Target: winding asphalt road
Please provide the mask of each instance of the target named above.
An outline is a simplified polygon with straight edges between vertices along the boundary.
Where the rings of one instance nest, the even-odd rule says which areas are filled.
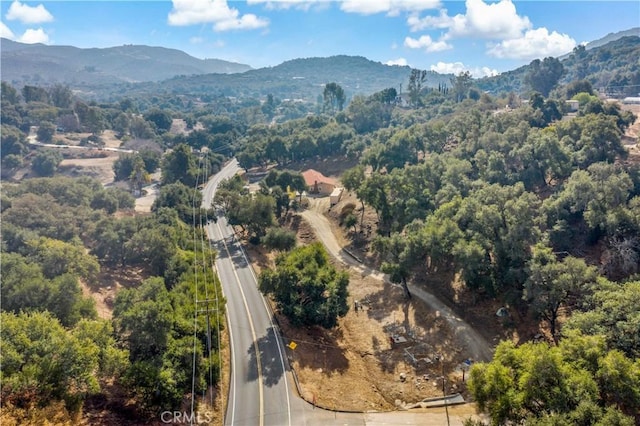
[[[218,251],[216,267],[227,303],[226,309],[231,351],[231,376],[224,424],[246,426],[281,426],[368,425],[445,425],[444,413],[340,413],[313,407],[298,395],[286,356],[289,349],[285,348],[271,312],[257,287],[257,280],[241,246],[235,238],[233,230],[222,214],[218,214],[217,221],[208,224],[207,231],[214,248]],[[211,178],[203,190],[203,206],[210,207],[217,188],[220,182],[236,174],[240,169],[235,158],[217,174]],[[451,418],[451,425],[462,425],[461,419]]]
[[[295,425],[300,423],[292,421],[292,405],[287,377],[285,349],[273,322],[271,314],[257,288],[257,282],[249,263],[240,245],[235,239],[233,231],[223,215],[219,214],[216,222],[209,224],[207,230],[217,252],[216,268],[227,300],[227,312],[230,337],[232,370],[225,422],[225,425]],[[217,187],[221,181],[234,175],[240,169],[234,160],[209,181],[203,192],[203,202],[206,207],[210,206]]]

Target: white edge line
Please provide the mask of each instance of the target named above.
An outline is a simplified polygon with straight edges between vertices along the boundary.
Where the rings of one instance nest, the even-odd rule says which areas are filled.
[[[227,397],[227,405],[232,396],[231,415],[231,425],[234,425],[235,415],[235,406],[236,402],[235,391],[236,369],[233,362],[235,351],[233,341],[231,325],[228,308],[225,302],[225,315],[229,337],[230,357],[231,376],[230,379]],[[218,267],[219,259],[216,255],[215,267],[216,265],[216,275],[218,275],[218,280],[220,284],[220,290],[226,301],[227,300],[218,271],[221,269]],[[226,412],[223,415],[223,426],[225,423]],[[208,226],[211,227],[213,232],[214,228],[212,223]],[[230,391],[233,385],[234,392]],[[220,375],[222,376],[223,372],[221,370]],[[221,354],[217,355],[221,357]]]
[[[264,408],[262,370],[256,332],[248,305],[246,297],[242,288],[242,284],[232,260],[231,261],[233,274],[236,278],[239,289],[243,299],[243,301],[248,318],[253,340],[253,344],[256,356],[256,362],[258,373],[259,397],[259,402],[260,426],[262,426],[264,421]],[[222,242],[231,260],[231,255],[227,244],[223,236],[222,229],[219,222],[215,222],[220,232],[222,238]],[[242,247],[240,247],[241,251]]]
[[[286,376],[287,372],[284,363],[283,349],[280,347],[285,344],[282,342],[280,333],[279,332],[279,328],[276,328],[272,320],[272,316],[273,314],[267,306],[265,299],[260,293],[262,302],[268,317],[276,338],[281,364],[286,393],[287,405],[288,425],[291,426],[291,410],[289,394],[288,381]],[[241,244],[237,243],[243,256],[257,285],[258,281],[252,266],[247,257]]]

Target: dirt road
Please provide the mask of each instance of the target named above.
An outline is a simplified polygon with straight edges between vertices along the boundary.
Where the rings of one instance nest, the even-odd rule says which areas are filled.
[[[452,329],[462,345],[467,348],[469,357],[477,361],[487,361],[491,359],[493,351],[492,346],[475,330],[441,301],[433,295],[423,289],[409,283],[409,289],[412,295],[420,299],[445,319]],[[301,215],[311,226],[320,240],[325,246],[331,255],[344,264],[357,270],[362,274],[390,283],[388,277],[379,271],[362,264],[343,249],[333,232],[331,225],[325,216],[313,207],[302,212]]]

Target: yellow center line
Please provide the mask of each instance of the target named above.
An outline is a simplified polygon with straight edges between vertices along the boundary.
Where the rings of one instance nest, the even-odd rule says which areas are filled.
[[[258,373],[259,395],[259,425],[263,426],[264,420],[264,408],[263,393],[262,372],[259,349],[257,342],[257,337],[248,305],[239,277],[236,270],[235,265],[233,265],[232,269],[237,281],[242,297],[249,321],[255,354]],[[220,233],[225,250],[230,259],[232,258],[219,223],[216,223]]]

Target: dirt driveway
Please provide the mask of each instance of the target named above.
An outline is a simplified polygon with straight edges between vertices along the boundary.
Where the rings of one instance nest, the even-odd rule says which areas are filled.
[[[438,315],[444,318],[472,359],[480,361],[487,361],[491,359],[493,350],[489,342],[461,318],[457,315],[446,305],[433,295],[421,288],[409,283],[409,288],[412,295],[419,298]],[[340,244],[329,221],[320,211],[326,203],[321,199],[311,200],[311,208],[302,212],[301,215],[311,226],[328,251],[339,261],[362,274],[392,285],[387,276],[380,272],[360,263],[353,257],[343,250],[344,243]]]

